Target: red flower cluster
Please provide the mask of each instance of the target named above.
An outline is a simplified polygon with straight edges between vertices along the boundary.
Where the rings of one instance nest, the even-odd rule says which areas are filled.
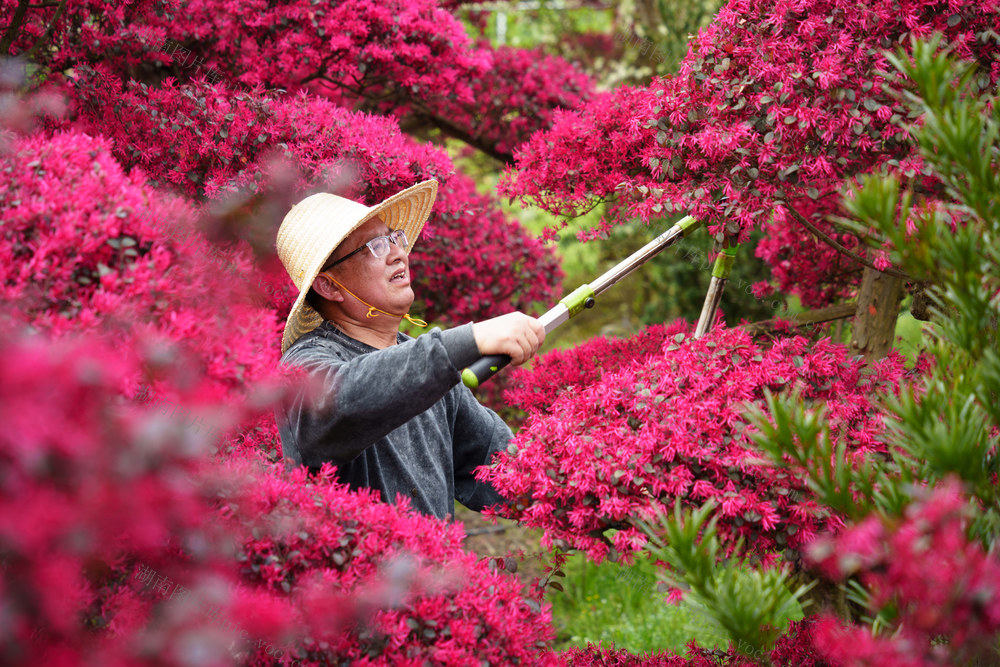
[[[595,205],[596,201],[611,199],[622,185],[631,183],[643,169],[640,154],[649,137],[640,127],[638,109],[648,104],[648,90],[619,87],[614,92],[597,94],[581,111],[559,111],[555,113],[552,129],[537,134],[516,152],[517,168],[508,170],[498,189],[502,195],[519,198],[526,203],[532,203],[557,215],[572,217],[584,213]],[[606,220],[602,220],[603,231],[608,229]]]
[[[970,542],[966,536],[967,501],[957,483],[948,483],[933,491],[927,490],[922,500],[911,505],[901,522],[889,524],[874,515],[835,538],[818,541],[810,547],[810,556],[831,578],[857,577],[871,593],[870,611],[891,610],[890,620],[898,629],[890,636],[875,636],[867,629],[842,627],[836,620],[828,617],[816,631],[816,645],[823,653],[851,665],[893,665],[921,667],[967,664],[978,656],[992,655],[1000,628],[1000,561],[995,553],[986,553],[980,543]],[[937,641],[941,637],[949,638],[948,642]]]
[[[160,348],[161,366],[195,364],[215,382],[209,400],[223,399],[230,391],[244,396],[246,382],[263,380],[273,374],[278,359],[281,324],[277,312],[256,303],[242,281],[253,272],[252,263],[243,249],[221,250],[210,244],[193,227],[196,208],[147,185],[140,173],[126,174],[108,151],[108,142],[71,130],[48,138],[33,136],[13,141],[11,154],[0,156],[0,206],[4,211],[6,234],[0,246],[0,289],[6,301],[16,306],[4,316],[57,336],[99,331],[138,344],[144,349]],[[144,383],[152,401],[176,390],[167,383],[158,389],[159,375],[154,374]]]
[[[121,392],[151,359],[139,359],[128,347],[116,350],[96,339],[47,344],[41,340],[21,341],[4,332],[0,349],[0,412],[6,425],[0,437],[0,593],[5,618],[0,637],[0,662],[7,664],[73,664],[86,657],[102,664],[139,664],[145,655],[160,653],[171,664],[186,642],[194,642],[207,658],[205,664],[224,664],[231,639],[225,632],[206,631],[176,613],[153,614],[154,590],[145,590],[132,574],[138,561],[175,581],[183,579],[195,593],[186,605],[205,598],[212,587],[233,579],[231,560],[224,554],[225,534],[220,532],[212,499],[221,480],[210,461],[207,434],[130,403]],[[197,577],[185,578],[180,573],[188,562],[197,568]]]
[[[570,352],[542,356],[532,373],[523,372],[509,398],[522,401],[529,413],[526,425],[492,468],[482,468],[479,473],[509,497],[519,500],[514,516],[529,525],[544,528],[546,542],[562,541],[600,561],[610,553],[602,532],[615,527],[614,550],[627,556],[643,547],[646,538],[631,524],[636,519],[648,520],[678,499],[696,507],[711,499],[718,503],[719,533],[731,546],[737,537],[746,538],[747,549],[768,559],[783,551],[791,558],[820,531],[838,526],[840,519],[815,503],[799,478],[763,464],[751,447],[745,414],[748,405],[764,406],[764,392],[800,391],[804,401],[826,405],[831,431],[846,440],[848,451],[858,454],[885,449],[877,438],[883,427],[876,397],[895,388],[903,372],[903,359],[896,354],[869,367],[852,359],[845,348],[827,341],[812,342],[800,337],[781,340],[768,349],[759,345],[742,329],[719,329],[700,339],[693,339],[680,322],[667,329],[653,327],[631,341],[592,340]],[[662,349],[651,352],[658,340]]]

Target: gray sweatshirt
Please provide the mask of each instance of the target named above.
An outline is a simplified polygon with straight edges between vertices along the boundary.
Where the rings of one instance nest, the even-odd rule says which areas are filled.
[[[283,354],[282,365],[306,368],[314,382],[311,393],[303,386],[291,402],[276,411],[284,456],[315,471],[326,461],[336,464],[339,479],[352,487],[380,490],[383,500],[395,504],[397,493],[409,497],[415,510],[441,518],[454,513],[454,499],[476,511],[505,500],[492,486],[473,479],[473,469],[489,462],[495,452],[507,446],[512,432],[494,412],[482,406],[460,381],[460,371],[480,356],[469,324],[444,331],[434,329],[416,339],[398,333],[397,345],[381,350],[352,339],[328,321],[299,339]]]

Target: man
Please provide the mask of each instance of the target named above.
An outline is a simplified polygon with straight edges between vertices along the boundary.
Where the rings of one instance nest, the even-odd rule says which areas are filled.
[[[310,196],[294,206],[283,221],[277,237],[278,255],[300,293],[289,314],[282,342],[282,364],[306,369],[318,390],[303,390],[277,414],[284,456],[313,470],[330,461],[337,466],[339,478],[353,487],[379,489],[384,500],[395,503],[398,493],[410,498],[414,510],[441,518],[454,514],[454,499],[476,511],[505,500],[489,485],[473,479],[474,468],[489,463],[494,453],[507,445],[512,432],[495,413],[481,405],[460,381],[461,370],[483,355],[507,354],[516,365],[531,359],[545,338],[544,328],[534,319],[519,312],[443,331],[435,329],[415,339],[398,332],[402,318],[426,327],[407,313],[414,300],[407,256],[429,215],[437,192],[437,181],[420,182],[372,208],[325,192]]]

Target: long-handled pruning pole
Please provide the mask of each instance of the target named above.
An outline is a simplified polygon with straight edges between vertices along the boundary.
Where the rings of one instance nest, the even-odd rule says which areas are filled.
[[[690,216],[686,216],[650,242],[591,283],[582,285],[565,297],[554,307],[538,318],[547,334],[576,315],[584,309],[594,307],[595,298],[632,273],[647,261],[682,238],[687,237],[700,226],[699,222]],[[510,357],[503,355],[483,356],[463,371],[462,378],[465,385],[474,389],[494,375],[502,368],[510,363]]]

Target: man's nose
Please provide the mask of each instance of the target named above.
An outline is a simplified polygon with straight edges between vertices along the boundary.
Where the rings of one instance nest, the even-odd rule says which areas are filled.
[[[398,260],[403,259],[405,262],[406,254],[405,249],[399,244],[390,240],[389,247],[389,252],[387,255],[387,263],[393,263]]]

